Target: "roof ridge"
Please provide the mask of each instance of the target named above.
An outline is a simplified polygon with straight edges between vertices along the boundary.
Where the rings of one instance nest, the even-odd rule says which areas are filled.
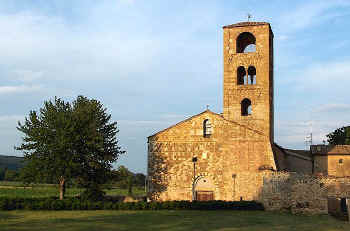
[[[198,114],[196,114],[186,119],[172,125],[153,134],[153,135],[148,136],[147,138],[154,136],[169,129],[178,125],[191,119],[196,116],[200,115],[208,111],[211,111],[208,109]]]
[[[269,25],[270,27],[270,23],[266,22],[252,22],[244,21],[246,22],[241,22],[237,23],[224,26],[222,27],[225,28],[241,27],[246,26],[254,26],[265,25]]]
[[[208,112],[221,117],[222,119],[226,121],[234,124],[245,128],[255,132],[261,135],[264,135],[264,133],[257,130],[251,128],[247,126],[234,121],[229,120],[225,118],[220,114],[210,111],[212,110],[207,109],[206,110],[200,113],[194,115],[188,118],[170,126],[155,133],[154,134],[147,137],[148,138],[152,137],[165,131],[174,127],[191,119],[204,113]]]

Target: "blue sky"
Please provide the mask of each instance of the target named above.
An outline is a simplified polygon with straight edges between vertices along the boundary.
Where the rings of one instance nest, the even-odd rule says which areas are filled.
[[[29,111],[39,109],[43,102],[56,96],[72,101],[78,94],[98,99],[108,108],[114,120],[118,121],[120,145],[128,152],[118,163],[138,172],[145,172],[147,152],[146,137],[192,115],[202,112],[209,103],[211,111],[222,112],[222,26],[246,20],[247,12],[253,15],[253,21],[270,21],[275,37],[275,141],[283,147],[305,149],[304,138],[313,126],[314,143],[322,142],[326,134],[338,127],[350,124],[350,107],[349,96],[350,76],[350,0],[288,1],[275,0],[225,1],[167,1],[115,0],[111,1],[75,0],[42,0],[22,1],[2,0],[0,7],[0,154],[21,155],[12,148],[21,142],[21,135],[16,129],[17,120],[23,121]]]

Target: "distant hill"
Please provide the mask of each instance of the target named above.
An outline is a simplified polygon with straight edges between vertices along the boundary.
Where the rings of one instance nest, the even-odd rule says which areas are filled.
[[[5,168],[9,169],[10,170],[17,170],[23,167],[24,164],[23,163],[24,158],[22,157],[12,156],[0,155],[0,168],[4,169]]]

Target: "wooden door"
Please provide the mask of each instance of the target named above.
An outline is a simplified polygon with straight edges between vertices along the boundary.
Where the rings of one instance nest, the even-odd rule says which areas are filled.
[[[214,192],[212,191],[196,191],[196,200],[201,201],[209,201],[214,200]]]

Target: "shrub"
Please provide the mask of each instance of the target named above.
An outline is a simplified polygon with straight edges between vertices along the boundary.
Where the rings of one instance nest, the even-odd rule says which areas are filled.
[[[112,201],[93,201],[74,198],[68,198],[64,200],[60,200],[52,198],[37,198],[33,199],[9,198],[0,198],[0,210],[13,210],[17,209],[38,210],[99,210],[103,209],[108,210],[177,210],[264,210],[263,205],[260,203],[253,201],[235,201],[231,202],[223,201],[177,201],[155,202],[147,202],[143,201],[137,202],[119,202],[111,200]]]
[[[52,201],[51,205],[51,209],[54,210],[62,210],[66,209],[65,206],[65,204],[63,200],[56,200]]]
[[[71,209],[74,210],[80,210],[81,209],[81,205],[80,200],[73,200],[72,203]]]
[[[92,187],[87,189],[81,193],[81,198],[84,200],[95,201],[99,201],[103,200],[105,196],[105,192],[99,188],[97,187]]]

